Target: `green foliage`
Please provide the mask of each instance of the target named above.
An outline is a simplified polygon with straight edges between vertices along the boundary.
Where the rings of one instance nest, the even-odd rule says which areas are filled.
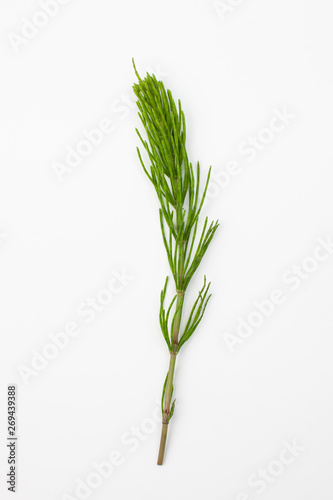
[[[180,339],[177,330],[175,343],[174,330],[179,328],[183,304],[183,298],[190,281],[198,267],[219,225],[218,221],[209,223],[206,216],[199,238],[198,233],[199,216],[205,199],[210,177],[211,167],[209,169],[201,196],[200,193],[200,166],[198,161],[195,169],[189,160],[186,149],[186,129],[185,118],[180,99],[176,105],[170,90],[166,90],[163,83],[147,73],[143,80],[138,74],[133,61],[134,68],[139,81],[132,86],[137,99],[138,113],[149,140],[143,139],[137,128],[136,131],[149,159],[149,169],[145,165],[140,151],[137,147],[138,156],[144,171],[154,187],[160,204],[159,215],[162,236],[170,268],[175,282],[176,294],[172,299],[167,311],[163,308],[167,287],[168,277],[161,292],[160,311],[160,324],[163,335],[170,351],[178,352],[182,345],[191,337],[201,320],[210,297],[208,293],[210,283],[206,286],[206,278],[193,307]]]

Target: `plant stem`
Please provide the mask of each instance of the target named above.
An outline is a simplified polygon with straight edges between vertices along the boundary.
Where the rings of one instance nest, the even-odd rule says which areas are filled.
[[[176,357],[176,353],[171,352],[170,355],[169,369],[168,373],[168,377],[165,394],[165,400],[163,409],[162,424],[162,428],[161,435],[159,452],[157,464],[162,466],[163,462],[164,454],[166,442],[170,411],[170,407],[172,394],[173,380],[175,367]]]
[[[177,290],[176,313],[172,335],[172,343],[173,349],[170,353],[170,358],[167,383],[165,393],[165,399],[163,408],[161,438],[157,464],[162,466],[163,461],[170,415],[170,410],[173,387],[173,382],[178,344],[178,339],[180,327],[184,297],[184,290]],[[180,256],[180,282],[182,281],[184,262],[184,245],[181,245]]]

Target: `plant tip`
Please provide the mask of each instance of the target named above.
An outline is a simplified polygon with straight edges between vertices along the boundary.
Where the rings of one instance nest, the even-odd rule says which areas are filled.
[[[132,62],[135,73],[139,81],[142,81],[138,73],[135,65],[134,59],[132,56]]]

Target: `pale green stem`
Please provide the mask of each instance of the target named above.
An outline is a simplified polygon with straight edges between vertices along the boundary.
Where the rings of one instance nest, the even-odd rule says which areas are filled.
[[[164,456],[170,413],[171,402],[173,387],[173,382],[178,344],[178,339],[180,327],[183,306],[184,298],[184,290],[177,290],[177,296],[176,307],[177,313],[175,318],[172,336],[172,350],[170,353],[170,358],[167,383],[166,386],[162,417],[162,425],[160,445],[157,464],[162,466]],[[182,276],[184,264],[184,253],[183,248],[180,257],[181,261],[180,266],[180,284],[182,281]]]

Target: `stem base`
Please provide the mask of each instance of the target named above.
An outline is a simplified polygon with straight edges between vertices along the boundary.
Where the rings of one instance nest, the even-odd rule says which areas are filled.
[[[162,465],[163,463],[165,448],[167,435],[168,427],[168,423],[162,423],[161,437],[157,465]]]

